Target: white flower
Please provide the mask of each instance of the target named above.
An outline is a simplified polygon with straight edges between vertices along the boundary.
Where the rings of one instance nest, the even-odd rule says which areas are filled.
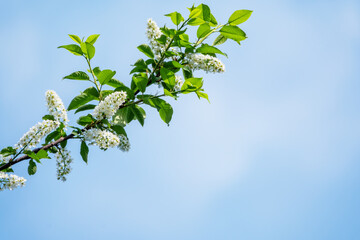
[[[5,157],[4,155],[0,154],[0,164],[4,164],[8,163],[11,158],[11,156],[9,156]]]
[[[122,135],[119,135],[120,142],[118,146],[119,149],[125,152],[126,150],[126,152],[130,150],[130,144],[128,139],[125,135],[121,134]]]
[[[26,179],[19,177],[15,175],[11,174],[10,175],[3,172],[0,172],[0,191],[2,191],[6,189],[13,190],[14,188],[21,187],[25,186]]]
[[[92,145],[96,145],[103,149],[106,149],[115,147],[119,145],[120,141],[119,137],[112,133],[106,130],[102,130],[93,128],[84,132],[84,136],[85,140],[89,142]]]
[[[97,119],[110,118],[114,115],[120,106],[125,102],[127,94],[123,91],[118,91],[120,92],[115,92],[107,96],[104,100],[100,102],[98,106],[96,106],[93,113],[92,112],[93,117]]]
[[[159,59],[161,55],[161,51],[162,53],[165,49],[165,46],[156,41],[156,39],[160,38],[162,34],[161,30],[160,29],[157,25],[156,22],[151,19],[148,19],[147,25],[146,34],[150,43],[150,46],[152,49],[157,60],[158,59]]]
[[[46,97],[47,106],[50,114],[53,115],[56,121],[62,122],[66,125],[68,121],[67,112],[62,101],[56,93],[55,91],[49,90],[48,90],[45,95]]]
[[[203,70],[207,72],[217,73],[221,73],[225,72],[225,66],[218,58],[207,55],[201,54],[202,53],[197,53],[195,54],[188,54],[186,57],[189,63],[189,67],[193,69],[194,70]]]
[[[182,86],[184,82],[181,76],[177,75],[175,77],[175,85],[174,90],[176,91],[180,91]]]
[[[62,181],[66,181],[66,177],[65,176],[69,174],[71,172],[71,168],[70,164],[71,164],[73,160],[70,155],[70,151],[67,151],[69,150],[62,148],[64,149],[59,149],[59,151],[55,153],[57,168],[57,179]]]
[[[26,148],[24,149],[29,150],[39,144],[41,139],[48,134],[54,130],[59,126],[59,121],[45,120],[44,121],[37,123],[35,126],[31,127],[29,131],[23,135],[23,136],[15,146],[14,148],[17,149]]]

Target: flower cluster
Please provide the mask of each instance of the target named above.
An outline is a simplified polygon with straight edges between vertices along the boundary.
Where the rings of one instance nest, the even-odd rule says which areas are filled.
[[[29,150],[39,144],[41,139],[59,126],[59,121],[45,120],[44,121],[37,123],[35,126],[31,127],[29,131],[23,135],[23,136],[15,146],[14,148],[17,149],[26,148],[24,149]]]
[[[176,91],[180,91],[182,86],[184,82],[181,76],[177,75],[175,77],[175,85],[174,90]]]
[[[62,101],[55,91],[49,90],[45,93],[46,98],[47,106],[50,114],[53,115],[56,121],[63,122],[66,124],[69,121],[67,116],[67,112]]]
[[[94,128],[93,128],[84,132],[84,136],[85,140],[89,142],[90,144],[99,146],[102,149],[106,149],[115,147],[119,145],[120,141],[119,137],[112,133],[106,130],[102,130]]]
[[[122,135],[119,135],[120,142],[118,146],[119,149],[125,152],[129,151],[130,149],[130,143],[128,139],[125,135],[121,134]]]
[[[9,175],[3,172],[0,172],[0,191],[2,191],[6,189],[13,190],[14,188],[21,187],[25,186],[26,179],[17,176],[12,174]]]
[[[154,53],[156,58],[159,59],[162,51],[164,51],[165,47],[165,46],[161,44],[157,41],[155,40],[161,37],[162,33],[160,29],[157,25],[156,22],[151,19],[148,19],[147,25],[146,34],[150,43],[150,47],[151,47]]]
[[[201,54],[202,53],[198,53],[194,54],[188,54],[186,57],[188,61],[189,65],[189,67],[193,69],[194,70],[203,70],[207,72],[217,73],[221,73],[225,72],[225,66],[218,58],[207,55]]]
[[[97,119],[110,118],[114,115],[119,107],[125,102],[127,94],[123,91],[118,91],[120,92],[115,92],[107,96],[104,100],[100,102],[98,106],[96,106],[93,113],[92,112],[93,117]]]
[[[67,151],[69,150],[62,148],[64,149],[59,149],[58,152],[55,153],[56,162],[57,166],[57,179],[62,181],[66,181],[66,177],[65,176],[69,174],[71,172],[71,168],[70,164],[71,164],[73,160],[71,156],[70,155],[70,151]]]

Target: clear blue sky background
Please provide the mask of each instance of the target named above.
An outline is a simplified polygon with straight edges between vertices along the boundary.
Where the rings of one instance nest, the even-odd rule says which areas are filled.
[[[297,1],[224,0],[220,1],[205,1],[212,9],[219,22],[224,22],[235,9],[255,10],[250,20],[242,26],[249,38],[240,46],[228,41],[222,49],[229,54],[229,59],[223,58],[227,72],[221,75],[207,75],[199,71],[198,76],[205,76],[205,87],[211,99],[211,105],[188,94],[173,104],[175,114],[169,128],[162,122],[156,111],[148,109],[147,120],[143,128],[137,122],[128,127],[132,148],[129,153],[111,150],[104,152],[92,147],[88,166],[83,163],[78,152],[79,144],[75,142],[70,147],[75,159],[73,170],[66,183],[56,181],[55,161],[45,161],[35,176],[29,177],[26,172],[27,164],[19,164],[15,169],[18,174],[28,179],[26,188],[0,193],[0,239],[5,240],[30,239],[42,240],[59,239],[197,240],[201,239],[302,240],[360,239],[360,147],[360,67],[360,4],[357,0]],[[46,113],[44,94],[47,89],[56,90],[66,104],[85,87],[83,82],[61,81],[62,77],[76,70],[84,70],[86,66],[83,60],[55,47],[72,42],[66,35],[72,33],[82,36],[100,32],[94,64],[116,70],[118,79],[129,84],[129,65],[142,55],[135,48],[147,40],[144,33],[147,19],[151,17],[161,25],[169,20],[162,15],[176,10],[186,14],[190,1],[22,1],[15,0],[1,2],[0,29],[0,71],[1,147],[13,144]]]

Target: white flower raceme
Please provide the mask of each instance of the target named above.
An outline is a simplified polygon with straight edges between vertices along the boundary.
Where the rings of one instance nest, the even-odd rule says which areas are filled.
[[[119,134],[120,144],[118,146],[119,149],[125,152],[126,150],[126,152],[130,150],[130,144],[128,139],[125,135],[121,134],[120,136]]]
[[[29,150],[39,144],[42,138],[54,130],[59,126],[59,121],[45,120],[44,121],[37,123],[35,126],[31,127],[29,131],[23,135],[23,136],[15,146],[14,148],[17,149],[25,148],[25,149]]]
[[[106,149],[115,147],[119,145],[120,141],[119,137],[109,131],[92,128],[84,132],[84,136],[85,140],[89,142],[92,145],[96,145],[103,149]]]
[[[62,181],[66,181],[66,175],[67,175],[71,172],[71,168],[70,164],[71,164],[73,160],[68,150],[63,148],[64,149],[61,149],[57,152],[55,153],[57,168],[57,179]]]
[[[6,157],[1,154],[0,155],[0,164],[4,164],[8,163],[11,158],[11,156],[8,156]]]
[[[45,94],[46,98],[47,106],[50,114],[53,115],[56,121],[62,122],[66,125],[68,121],[67,112],[62,101],[55,91],[51,90],[48,90]]]
[[[197,53],[195,54],[188,54],[186,57],[189,63],[189,67],[193,69],[194,70],[203,70],[207,72],[217,73],[221,73],[225,72],[225,66],[218,58],[207,55],[201,54],[202,53]]]
[[[2,191],[6,189],[13,190],[14,188],[21,187],[25,186],[26,179],[19,177],[15,175],[11,174],[10,175],[3,172],[0,172],[0,191]]]
[[[181,76],[177,75],[175,77],[175,85],[174,90],[176,91],[180,91],[182,86],[184,82]]]
[[[147,25],[146,34],[150,43],[150,47],[151,47],[154,53],[156,58],[159,59],[161,54],[165,49],[165,46],[156,41],[156,39],[161,37],[162,33],[160,29],[157,25],[156,22],[151,19],[148,19]]]
[[[97,119],[110,118],[114,115],[119,107],[125,102],[127,94],[123,91],[119,91],[111,94],[107,96],[104,100],[100,102],[98,106],[96,106],[93,113],[92,112],[93,117]]]

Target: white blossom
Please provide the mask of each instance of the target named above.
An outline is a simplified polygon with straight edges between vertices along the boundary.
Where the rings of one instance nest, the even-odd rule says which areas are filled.
[[[109,131],[105,130],[96,129],[95,127],[84,132],[84,136],[85,140],[89,142],[92,145],[96,145],[103,149],[106,149],[115,147],[119,145],[120,141],[119,137]]]
[[[59,121],[45,120],[44,121],[37,123],[35,126],[31,127],[29,131],[23,135],[23,136],[15,146],[14,148],[17,149],[26,148],[24,149],[29,150],[39,144],[42,138],[54,130],[59,126]]]
[[[225,66],[218,58],[207,55],[201,54],[202,53],[197,53],[195,54],[188,54],[186,57],[189,63],[189,67],[193,69],[194,70],[203,70],[207,72],[217,73],[221,73],[225,72]]]
[[[46,97],[47,106],[50,114],[53,115],[56,121],[62,122],[66,125],[68,121],[67,112],[62,101],[55,91],[51,90],[48,90],[45,95]]]
[[[148,38],[150,45],[154,53],[156,59],[159,59],[161,55],[161,51],[162,53],[165,49],[165,46],[161,44],[157,41],[155,40],[161,37],[162,33],[160,29],[157,25],[156,22],[151,19],[148,19],[147,24],[146,34]]]
[[[66,175],[67,175],[71,172],[71,168],[70,164],[71,164],[73,160],[70,154],[70,151],[66,150],[68,149],[62,148],[64,149],[59,149],[59,151],[55,153],[56,162],[57,166],[57,179],[62,181],[66,181]]]
[[[0,191],[2,191],[6,189],[12,190],[18,187],[22,187],[25,186],[26,179],[23,178],[12,174],[9,175],[9,174],[2,172],[0,172]]]
[[[120,106],[125,102],[127,94],[123,91],[117,91],[107,96],[104,100],[100,102],[98,106],[96,106],[93,113],[92,112],[93,117],[97,119],[110,118],[114,115]]]
[[[129,151],[130,149],[130,143],[128,139],[125,135],[121,134],[122,135],[119,135],[120,142],[118,146],[119,149],[125,152]]]
[[[184,82],[181,76],[177,75],[175,77],[175,85],[174,90],[176,91],[180,91],[182,86]]]

